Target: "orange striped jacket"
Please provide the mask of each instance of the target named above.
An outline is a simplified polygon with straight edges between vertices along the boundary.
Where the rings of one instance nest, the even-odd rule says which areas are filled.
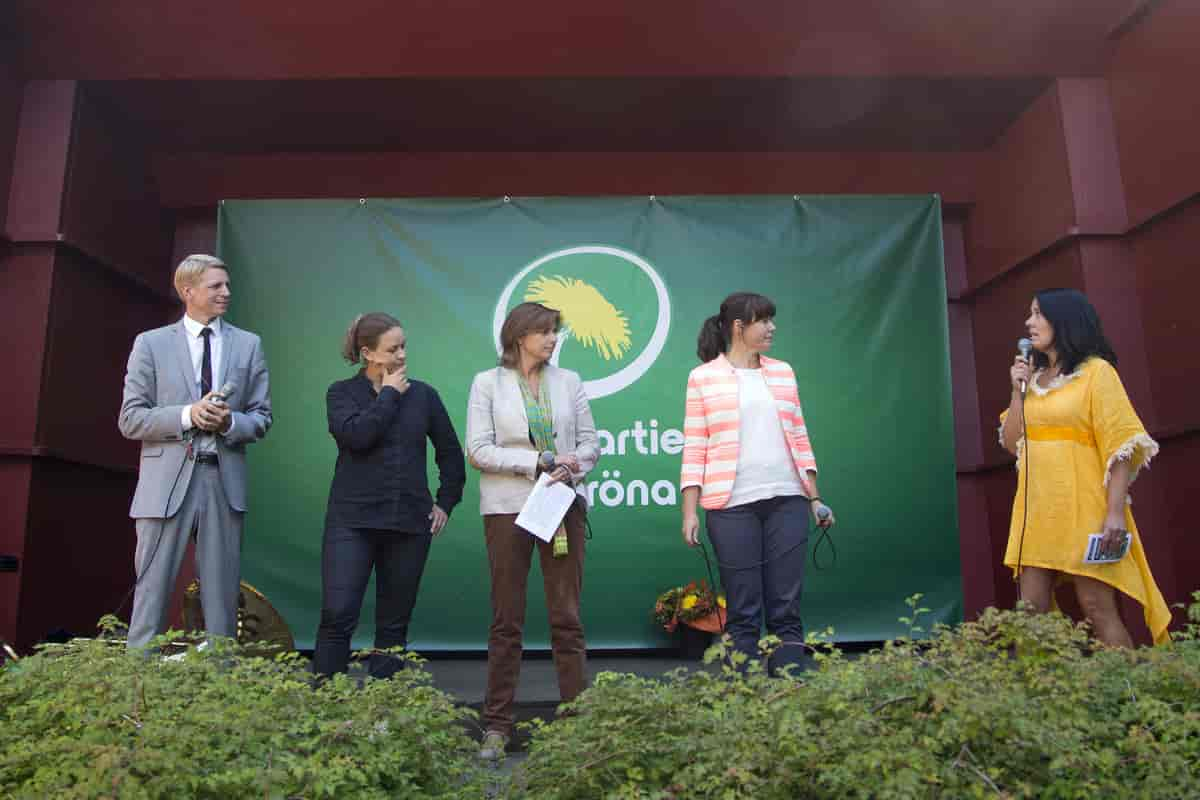
[[[688,377],[684,429],[685,440],[680,483],[682,489],[692,486],[701,486],[701,506],[706,509],[722,509],[730,498],[735,479],[739,455],[739,414],[738,381],[734,368],[723,354],[693,369]],[[801,409],[793,370],[786,362],[760,356],[764,379],[776,403],[779,418],[806,495],[811,497],[813,493],[805,470],[816,470],[816,464]]]

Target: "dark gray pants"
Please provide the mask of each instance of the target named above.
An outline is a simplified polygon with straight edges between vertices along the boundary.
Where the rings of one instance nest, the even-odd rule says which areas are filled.
[[[165,630],[165,617],[190,536],[196,536],[195,556],[206,629],[209,634],[232,638],[237,636],[237,612],[240,589],[240,548],[244,513],[232,510],[226,496],[217,465],[196,464],[180,509],[172,518],[145,518],[136,520],[137,542],[135,554],[135,568],[138,579],[128,635],[128,646],[131,650],[142,648],[155,636]]]
[[[322,607],[313,662],[313,672],[326,675],[347,671],[353,633],[357,627],[368,580],[373,567],[376,573],[376,625],[374,647],[380,650],[399,646],[406,647],[408,630],[432,539],[429,532],[409,533],[390,530],[334,526],[326,526],[322,551]],[[368,662],[369,673],[376,678],[391,677],[404,663],[393,656],[373,653]]]
[[[801,496],[773,497],[737,507],[706,511],[706,529],[716,555],[727,602],[726,632],[732,637],[735,648],[753,659],[760,658],[757,645],[764,621],[768,633],[779,637],[783,642],[770,659],[769,668],[773,674],[789,664],[802,665],[805,651],[803,644],[804,634],[800,611],[800,599],[803,585],[810,516],[808,499]]]

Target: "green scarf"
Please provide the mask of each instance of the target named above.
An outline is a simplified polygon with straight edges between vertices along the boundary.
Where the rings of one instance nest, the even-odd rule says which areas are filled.
[[[549,395],[542,373],[538,372],[539,387],[536,399],[523,375],[518,379],[528,419],[530,435],[538,452],[555,451],[553,432],[553,412]]]
[[[555,452],[553,429],[553,413],[549,391],[545,383],[543,371],[538,372],[538,393],[536,399],[524,376],[519,375],[518,380],[528,419],[530,436],[536,449],[539,453],[548,451]],[[562,557],[568,554],[568,544],[564,525],[560,524],[552,540],[552,552],[554,557]]]

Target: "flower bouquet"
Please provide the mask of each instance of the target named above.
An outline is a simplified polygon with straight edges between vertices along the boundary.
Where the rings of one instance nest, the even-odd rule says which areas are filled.
[[[709,587],[706,581],[702,580],[698,583],[694,581],[684,586],[674,587],[662,593],[657,599],[652,615],[655,622],[661,625],[667,632],[674,632],[679,623],[698,630],[715,633],[724,627],[726,608],[726,601],[723,594],[718,594]]]

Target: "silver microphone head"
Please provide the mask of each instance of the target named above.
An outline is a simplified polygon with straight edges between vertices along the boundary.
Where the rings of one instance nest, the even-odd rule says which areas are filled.
[[[1018,349],[1023,358],[1029,359],[1028,358],[1033,348],[1032,341],[1027,338],[1021,338],[1018,342]]]

